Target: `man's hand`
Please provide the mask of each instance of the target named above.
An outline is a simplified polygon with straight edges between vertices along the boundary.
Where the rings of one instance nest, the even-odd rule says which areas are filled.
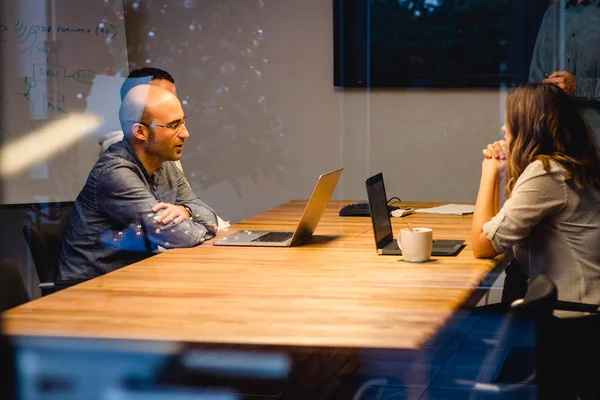
[[[156,213],[160,210],[164,210],[156,218],[159,223],[167,224],[172,221],[176,224],[178,224],[188,219],[190,215],[185,207],[181,206],[173,205],[174,204],[160,202],[153,207],[152,211]]]
[[[567,71],[555,71],[547,78],[542,81],[542,83],[548,83],[555,84],[565,91],[569,96],[573,97],[575,93],[576,89],[576,76],[571,73]]]

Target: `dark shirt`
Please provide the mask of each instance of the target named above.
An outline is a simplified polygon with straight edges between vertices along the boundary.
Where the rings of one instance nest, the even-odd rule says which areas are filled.
[[[194,246],[215,235],[218,223],[215,212],[195,195],[181,171],[171,162],[166,162],[150,176],[125,139],[110,146],[97,162],[90,173],[86,183],[76,200],[62,245],[59,262],[59,279],[86,279],[98,276],[141,260],[159,252],[159,246],[165,249]],[[193,216],[177,225],[172,222],[165,225],[155,220],[162,211],[152,212],[152,207],[160,202],[188,206]]]
[[[575,99],[579,108],[598,137],[600,137],[600,0],[586,0],[579,4],[575,1],[566,1],[564,9],[560,8],[560,0],[551,5],[545,13],[538,35],[534,50],[530,68],[529,82],[541,82],[544,78],[544,73],[550,74],[555,71],[565,70],[575,75],[577,80],[576,84]]]

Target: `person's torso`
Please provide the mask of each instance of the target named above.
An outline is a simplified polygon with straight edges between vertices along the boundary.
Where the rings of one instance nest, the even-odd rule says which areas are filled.
[[[147,245],[143,240],[138,240],[127,250],[109,246],[102,242],[100,236],[109,233],[116,236],[126,231],[135,221],[120,221],[111,216],[110,210],[102,210],[99,203],[99,195],[97,191],[99,180],[118,169],[125,168],[135,173],[136,183],[142,182],[157,201],[175,204],[177,200],[178,170],[171,162],[166,162],[153,176],[149,176],[124,142],[118,142],[110,147],[97,162],[90,173],[84,187],[75,201],[66,233],[63,239],[59,263],[59,279],[81,279],[95,277],[141,260],[153,254]]]
[[[591,183],[587,183],[583,189],[576,189],[573,182],[566,182],[566,205],[557,213],[543,219],[532,229],[526,247],[529,265],[529,276],[531,280],[542,273],[548,275],[557,285],[560,299],[566,301],[584,302],[600,304],[600,239],[600,190],[594,187]]]
[[[592,2],[586,5],[581,4],[568,6],[564,10],[564,30],[560,24],[560,18],[556,35],[564,34],[564,69],[572,73],[578,77],[600,79],[600,7]]]

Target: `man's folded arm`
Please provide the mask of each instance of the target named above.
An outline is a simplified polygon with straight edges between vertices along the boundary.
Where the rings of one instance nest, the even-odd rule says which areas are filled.
[[[111,220],[117,221],[121,227],[125,225],[126,229],[110,229],[102,234],[102,241],[108,245],[116,246],[125,250],[140,251],[140,241],[146,241],[146,251],[156,251],[159,246],[167,248],[192,247],[203,242],[209,231],[206,226],[192,219],[176,224],[172,222],[165,224],[158,222],[157,218],[163,210],[154,213],[152,209],[158,202],[143,183],[135,171],[125,166],[105,170],[99,175],[96,196],[99,212],[105,215]]]
[[[217,213],[196,195],[191,188],[185,177],[181,171],[178,171],[177,205],[182,205],[187,207],[191,210],[192,216],[191,214],[192,221],[202,224],[212,235],[216,234],[218,227]]]

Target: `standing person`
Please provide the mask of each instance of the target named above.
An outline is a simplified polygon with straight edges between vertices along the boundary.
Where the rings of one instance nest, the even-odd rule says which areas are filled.
[[[595,133],[596,137],[600,139],[600,0],[567,0],[554,2],[547,10],[542,21],[534,49],[530,67],[529,82],[534,83],[551,83],[560,87],[575,100],[577,106]]]

